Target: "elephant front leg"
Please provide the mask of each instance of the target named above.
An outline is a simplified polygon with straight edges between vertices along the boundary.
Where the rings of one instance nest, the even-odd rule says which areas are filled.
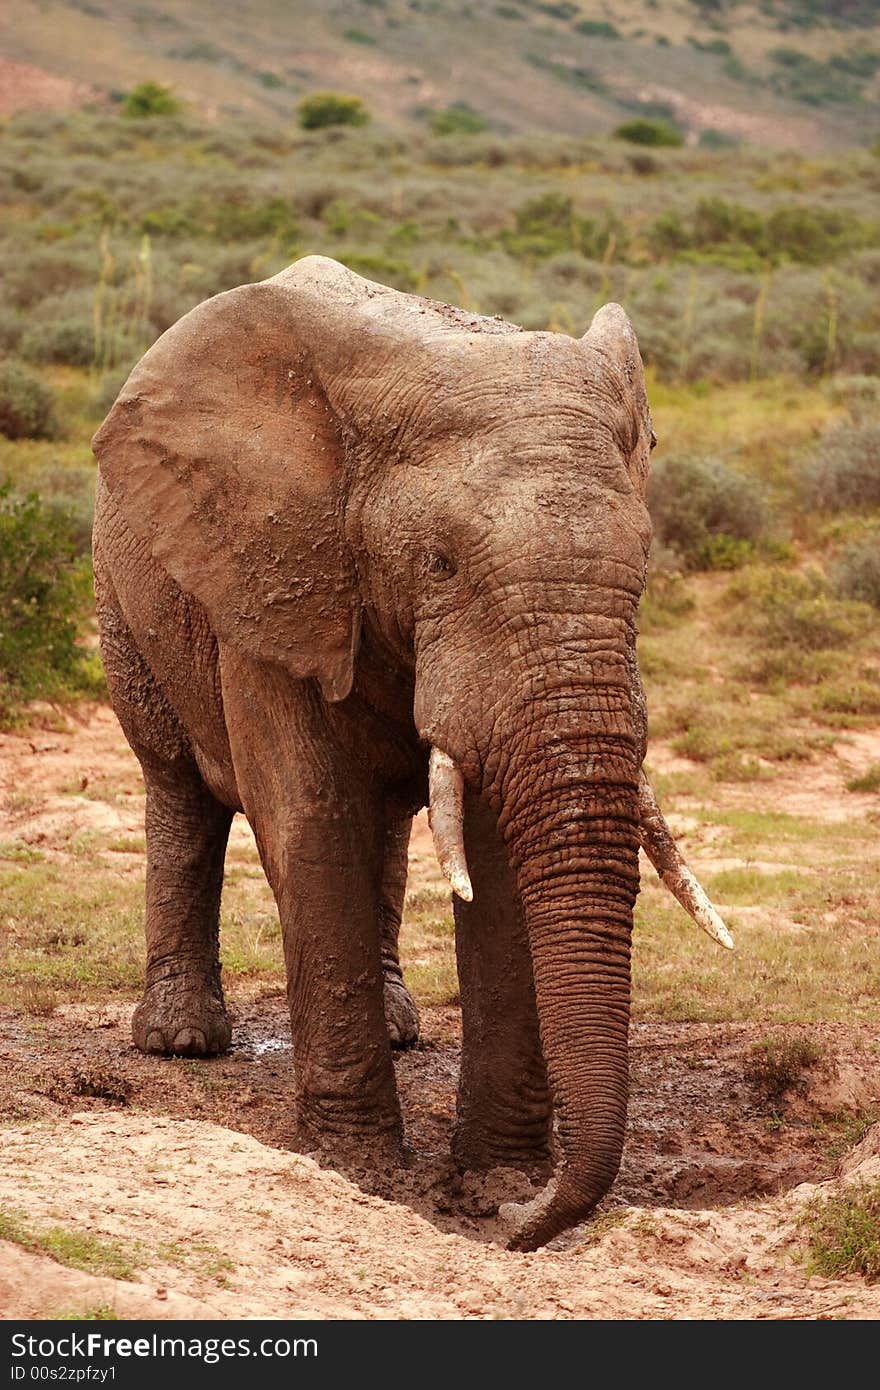
[[[419,1016],[417,1008],[403,980],[399,957],[398,941],[404,903],[408,868],[408,850],[412,821],[409,816],[402,820],[389,823],[385,839],[383,875],[380,899],[381,952],[384,983],[384,1010],[389,1039],[394,1048],[412,1047],[419,1038]]]
[[[281,916],[297,1085],[297,1138],[302,1147],[344,1153],[349,1147],[361,1157],[366,1149],[396,1159],[402,1139],[402,1126],[385,1017],[376,889],[378,847],[358,832],[352,806],[300,805],[296,809],[256,823],[257,838]]]
[[[223,696],[238,789],[278,906],[283,938],[294,1053],[297,1132],[301,1148],[393,1160],[399,1155],[402,1127],[384,1011],[379,907],[383,872],[384,807],[367,777],[332,737],[325,705],[307,682],[291,682],[280,668],[250,662],[221,647]]]
[[[459,1167],[483,1169],[503,1165],[529,1170],[545,1167],[550,1157],[551,1101],[539,1032],[530,953],[514,878],[492,813],[479,799],[468,794],[465,810],[465,845],[474,895],[472,904],[454,897],[457,960],[461,998],[463,1041],[453,1152]]]

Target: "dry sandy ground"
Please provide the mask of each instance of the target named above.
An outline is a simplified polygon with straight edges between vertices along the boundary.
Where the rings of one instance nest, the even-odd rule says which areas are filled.
[[[132,1279],[97,1278],[0,1241],[0,1316],[33,1318],[109,1305],[121,1316],[323,1318],[810,1319],[880,1317],[880,1287],[855,1278],[830,1281],[806,1272],[801,1214],[813,1195],[857,1178],[880,1178],[880,1125],[841,1161],[831,1155],[815,1119],[879,1101],[871,1039],[841,1026],[826,1030],[835,1061],[789,1101],[785,1127],[773,1128],[742,1080],[742,1057],[756,1031],[744,1025],[638,1023],[633,1029],[631,1118],[624,1164],[604,1216],[531,1256],[506,1252],[498,1201],[529,1196],[527,1180],[511,1172],[461,1180],[446,1160],[458,1058],[458,1011],[447,1007],[424,1011],[422,1045],[396,1058],[396,1070],[414,1158],[410,1169],[344,1176],[290,1150],[292,1059],[281,992],[234,998],[235,1044],[228,1056],[208,1063],[143,1058],[130,1047],[127,1004],[67,1005],[46,1018],[0,1010],[0,1114],[0,1211],[24,1212],[33,1230],[61,1227],[95,1235],[130,1258]],[[46,855],[62,857],[73,829],[132,830],[141,813],[136,767],[110,711],[98,708],[61,729],[0,736],[0,839],[37,843]],[[839,767],[828,761],[785,795],[804,797],[803,810],[833,818],[847,811]],[[430,850],[423,829],[412,847],[416,879],[427,875]],[[76,796],[84,781],[114,788],[106,799]]]

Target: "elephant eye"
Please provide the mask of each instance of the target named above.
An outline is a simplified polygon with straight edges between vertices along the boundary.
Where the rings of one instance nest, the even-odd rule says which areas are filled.
[[[428,573],[433,577],[440,579],[452,577],[456,572],[457,567],[454,561],[447,555],[439,551],[429,554],[426,567]]]

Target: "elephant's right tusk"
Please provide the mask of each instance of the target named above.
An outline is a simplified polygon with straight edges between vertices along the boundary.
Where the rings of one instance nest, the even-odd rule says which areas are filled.
[[[717,943],[728,949],[734,949],[734,942],[725,924],[683,858],[660,809],[653,791],[642,770],[639,781],[639,807],[641,844],[663,882],[697,924]]]
[[[429,765],[429,820],[437,856],[442,871],[455,893],[465,902],[473,901],[473,891],[466,861],[463,832],[463,809],[464,783],[462,774],[448,755],[432,747]]]

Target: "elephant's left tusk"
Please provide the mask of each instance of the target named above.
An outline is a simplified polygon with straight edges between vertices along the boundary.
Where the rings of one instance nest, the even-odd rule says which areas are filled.
[[[734,949],[734,942],[725,924],[683,858],[661,811],[645,774],[641,771],[639,782],[640,837],[642,846],[664,883],[697,924],[716,942],[727,949]]]
[[[448,755],[432,747],[429,764],[429,820],[437,856],[442,871],[455,893],[465,902],[473,901],[473,891],[466,861],[463,833],[463,809],[464,783],[462,774]]]

